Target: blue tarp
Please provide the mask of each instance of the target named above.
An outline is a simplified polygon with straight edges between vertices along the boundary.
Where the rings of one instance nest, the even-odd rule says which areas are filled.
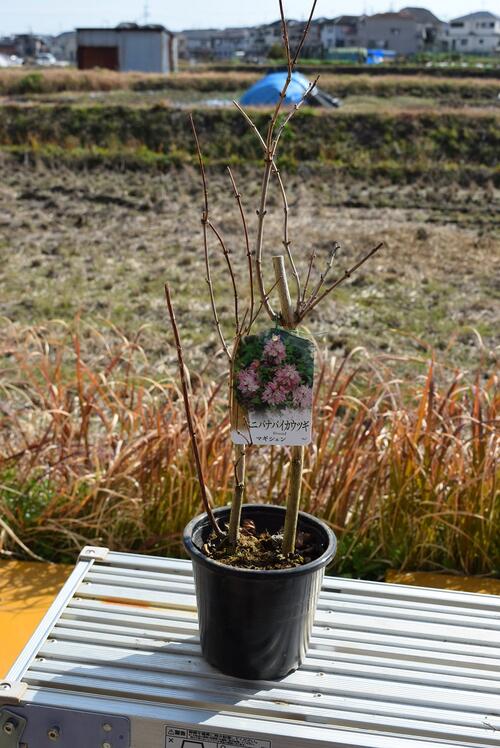
[[[286,82],[287,74],[285,71],[269,73],[250,88],[242,97],[240,101],[242,105],[258,106],[259,105],[271,105],[277,103],[281,92]],[[300,102],[309,86],[311,82],[303,75],[294,71],[284,101],[285,104],[295,104]]]
[[[367,55],[366,64],[378,64],[383,62],[392,61],[394,60],[396,55],[395,51],[382,49],[367,49]]]

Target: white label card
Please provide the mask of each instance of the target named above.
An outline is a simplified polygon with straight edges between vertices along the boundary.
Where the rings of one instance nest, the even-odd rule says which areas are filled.
[[[231,434],[234,443],[263,445],[300,446],[310,443],[312,439],[312,414],[314,367],[314,348],[311,341],[293,332],[280,328],[275,328],[256,335],[247,336],[241,341],[236,354],[232,381]]]

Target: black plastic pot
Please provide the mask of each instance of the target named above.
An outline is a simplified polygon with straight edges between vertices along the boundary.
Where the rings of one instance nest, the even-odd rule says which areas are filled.
[[[224,673],[244,679],[278,679],[298,668],[305,657],[311,633],[317,601],[326,567],[334,557],[336,549],[336,537],[326,524],[310,515],[301,512],[299,518],[299,530],[310,533],[321,550],[317,558],[302,566],[280,570],[247,570],[222,564],[207,557],[201,549],[212,531],[206,514],[198,516],[187,525],[184,532],[184,544],[192,560],[197,598],[201,646],[204,659]],[[284,526],[285,508],[271,505],[244,505],[241,518],[253,520],[258,531],[278,532]],[[216,519],[229,522],[229,508],[215,509]]]

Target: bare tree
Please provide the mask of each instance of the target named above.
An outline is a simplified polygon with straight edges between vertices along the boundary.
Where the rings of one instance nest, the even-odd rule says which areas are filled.
[[[283,0],[279,0],[283,43],[287,64],[286,79],[270,118],[265,132],[261,133],[252,118],[237,101],[233,102],[254,133],[262,149],[264,165],[257,211],[257,226],[253,249],[244,205],[233,174],[228,167],[229,179],[240,217],[247,263],[249,295],[245,309],[241,310],[241,298],[227,245],[209,212],[209,196],[206,173],[200,143],[192,116],[190,117],[197,153],[203,192],[202,226],[206,277],[215,329],[229,363],[230,379],[232,383],[236,354],[242,337],[248,334],[263,309],[272,322],[293,331],[327,296],[381,249],[383,243],[379,243],[367,252],[351,267],[342,271],[335,280],[328,282],[340,247],[335,241],[332,247],[326,264],[315,283],[312,278],[316,255],[312,253],[309,261],[305,283],[302,284],[292,251],[289,230],[289,206],[284,183],[277,164],[278,147],[284,131],[317,84],[318,77],[311,83],[300,100],[280,118],[297,63],[311,25],[317,1],[313,1],[309,16],[296,49],[291,51]],[[264,235],[270,182],[274,175],[282,199],[283,217],[283,240],[284,254],[273,256],[275,283],[270,289],[266,289],[263,270],[264,260]],[[212,280],[209,249],[209,234],[214,237],[224,257],[234,302],[234,334],[231,343],[225,339],[219,318]],[[291,447],[286,515],[282,551],[286,555],[294,552],[299,511],[304,457],[304,446]],[[247,448],[246,444],[234,446],[234,490],[226,542],[234,546],[239,538],[241,511],[245,490],[245,467]],[[167,288],[167,301],[176,339],[181,379],[184,384],[184,363],[169,294]],[[276,312],[270,301],[275,288],[278,292],[280,310]],[[208,503],[202,476],[199,472],[202,495],[206,508]],[[196,436],[191,426],[189,430],[196,458]],[[289,290],[287,270],[293,279],[294,299]],[[231,392],[231,409],[238,407]],[[189,424],[189,403],[185,396],[186,410]],[[218,535],[221,531],[213,519]]]

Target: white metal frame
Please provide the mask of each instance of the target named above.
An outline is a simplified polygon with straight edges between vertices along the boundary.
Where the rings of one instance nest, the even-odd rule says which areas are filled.
[[[196,603],[190,562],[111,552],[87,547],[62,590],[7,677],[15,689],[0,691],[0,705],[21,699],[20,703],[130,717],[132,748],[165,748],[167,726],[193,727],[235,738],[232,745],[250,748],[272,744],[272,748],[427,748],[500,746],[500,597],[325,577],[308,656],[302,668],[279,682],[237,680],[218,673],[201,659],[197,630]]]

